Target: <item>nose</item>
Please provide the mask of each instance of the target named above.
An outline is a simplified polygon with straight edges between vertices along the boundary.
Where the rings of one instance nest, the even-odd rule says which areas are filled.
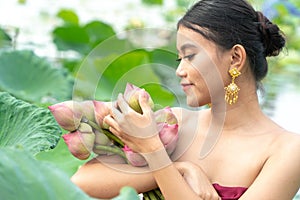
[[[176,75],[179,77],[185,77],[186,75],[186,71],[185,71],[183,66],[183,62],[181,61],[178,66],[176,70]]]

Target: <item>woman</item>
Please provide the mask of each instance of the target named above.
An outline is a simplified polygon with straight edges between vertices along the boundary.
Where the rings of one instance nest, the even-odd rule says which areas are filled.
[[[186,95],[188,105],[195,107],[211,104],[211,109],[196,111],[190,111],[178,108],[173,109],[179,121],[180,133],[180,139],[172,161],[168,156],[157,134],[157,129],[153,119],[153,113],[147,103],[148,97],[144,91],[140,93],[140,104],[143,110],[143,115],[134,112],[128,105],[120,94],[117,101],[119,109],[112,108],[112,115],[105,118],[105,122],[110,125],[110,130],[131,148],[144,156],[148,163],[151,171],[147,173],[128,173],[116,170],[103,164],[95,159],[83,166],[72,178],[73,182],[78,185],[91,196],[102,198],[110,198],[117,195],[122,186],[129,185],[133,187],[139,192],[143,192],[159,187],[166,199],[234,199],[249,200],[258,199],[287,200],[293,198],[300,186],[300,140],[299,135],[286,131],[268,118],[260,109],[256,92],[260,82],[267,74],[268,68],[266,56],[277,56],[285,44],[285,40],[277,26],[273,24],[261,13],[255,11],[245,0],[202,0],[195,4],[178,23],[177,46],[180,62],[176,73],[181,79],[181,84]],[[122,168],[126,165],[115,164]]]

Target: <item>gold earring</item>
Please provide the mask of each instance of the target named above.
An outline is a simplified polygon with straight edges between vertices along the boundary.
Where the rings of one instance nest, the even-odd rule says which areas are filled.
[[[234,69],[229,70],[229,74],[230,74],[232,78],[232,82],[226,87],[224,88],[225,90],[225,99],[227,103],[231,105],[237,102],[238,97],[238,93],[240,89],[235,83],[235,78],[236,78],[242,73],[238,71],[237,68],[232,68]]]

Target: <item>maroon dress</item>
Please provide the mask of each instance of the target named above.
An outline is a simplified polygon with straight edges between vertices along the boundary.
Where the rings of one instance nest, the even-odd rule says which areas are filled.
[[[213,184],[213,185],[215,189],[221,198],[223,200],[238,200],[243,194],[247,189],[248,188],[242,187],[234,187],[222,186],[216,183]]]

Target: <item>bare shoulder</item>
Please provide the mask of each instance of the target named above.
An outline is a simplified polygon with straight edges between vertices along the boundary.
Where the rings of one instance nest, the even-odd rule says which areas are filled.
[[[300,134],[290,132],[286,131],[282,131],[278,133],[278,135],[272,145],[272,153],[269,159],[274,162],[273,163],[273,164],[278,163],[279,160],[284,161],[284,168],[291,171],[292,171],[293,168],[298,173],[296,174],[300,175],[299,171],[300,165]]]
[[[274,152],[291,151],[295,151],[295,153],[300,153],[300,133],[295,133],[283,130],[279,132],[278,131],[278,136],[273,144],[276,151]]]
[[[271,153],[270,157],[266,160],[263,167],[253,183],[242,197],[243,200],[254,199],[259,196],[262,197],[267,197],[261,199],[267,199],[282,200],[293,199],[293,198],[299,189],[300,185],[300,170],[299,172],[300,164],[300,134],[293,133],[280,129],[282,130],[277,129],[272,135],[273,140],[271,146]]]

